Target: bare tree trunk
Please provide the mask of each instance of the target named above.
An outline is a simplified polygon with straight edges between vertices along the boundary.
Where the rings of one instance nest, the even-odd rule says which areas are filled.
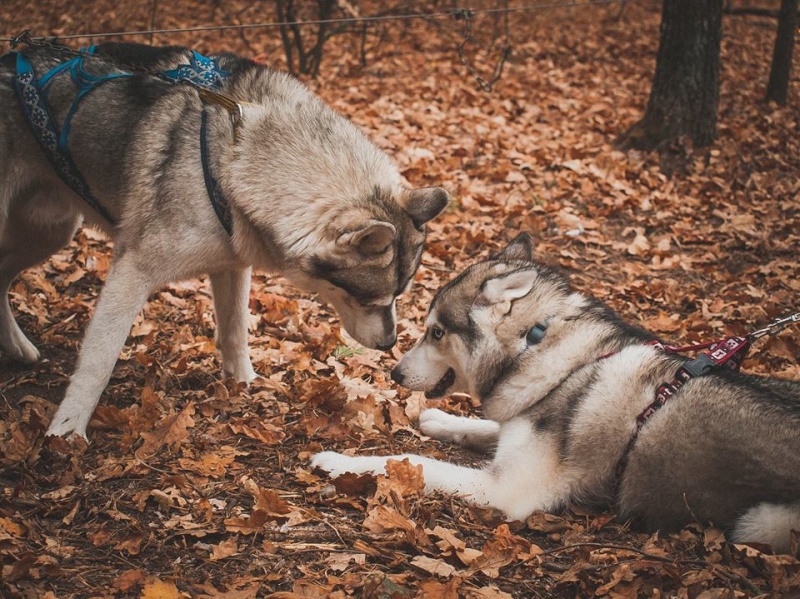
[[[647,150],[655,149],[687,134],[697,147],[709,145],[716,138],[716,123],[719,98],[720,48],[723,1],[719,0],[663,0],[663,7],[656,70],[646,110],[642,119],[631,127],[617,142],[624,149],[633,148]]]
[[[795,31],[798,25],[798,0],[782,0],[780,9],[778,26],[769,80],[765,97],[782,105],[786,105],[788,94]]]
[[[310,74],[315,77],[319,74],[323,53],[324,43],[338,30],[332,30],[328,22],[333,16],[336,0],[316,0],[316,14],[309,7],[310,3],[305,4],[306,10],[302,11],[304,4],[300,0],[296,5],[294,0],[276,0],[277,17],[281,23],[280,32],[289,71],[294,74]],[[320,21],[316,27],[316,38],[309,32],[303,33],[302,14],[308,15],[310,11],[310,20]],[[311,49],[305,43],[309,41],[313,41]]]

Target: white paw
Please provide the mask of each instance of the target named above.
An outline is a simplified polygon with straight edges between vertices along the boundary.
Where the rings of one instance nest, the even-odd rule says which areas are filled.
[[[58,409],[49,426],[46,435],[68,437],[73,435],[77,435],[87,440],[86,430],[92,414],[91,410],[87,415],[86,411],[65,406],[65,401]]]
[[[236,364],[229,367],[227,363],[224,365],[223,369],[225,376],[231,377],[237,382],[243,382],[249,385],[258,375],[252,366],[248,358]]]
[[[499,423],[489,420],[476,419],[452,415],[437,409],[428,409],[421,413],[419,420],[420,428],[424,434],[438,440],[471,447],[478,449],[485,449],[497,443],[500,431]]]
[[[464,437],[463,434],[459,429],[459,425],[462,419],[461,417],[455,416],[438,409],[432,408],[422,412],[419,417],[419,423],[420,429],[425,435],[441,441],[455,442]]]
[[[330,451],[327,451],[316,454],[311,461],[312,468],[318,468],[327,472],[333,479],[346,473],[361,474],[372,474],[374,475],[385,474],[386,460],[391,459],[402,460],[405,456],[349,456]]]
[[[30,364],[37,362],[40,358],[40,353],[36,347],[31,343],[18,327],[16,323],[12,323],[11,327],[0,336],[0,349],[10,358],[23,363]]]
[[[357,473],[353,463],[355,461],[353,457],[344,455],[333,451],[325,451],[317,454],[312,457],[311,464],[312,468],[320,469],[329,473],[331,478],[336,478],[346,472],[353,472]]]

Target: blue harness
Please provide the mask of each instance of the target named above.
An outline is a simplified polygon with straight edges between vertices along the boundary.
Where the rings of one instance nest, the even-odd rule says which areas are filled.
[[[130,73],[115,73],[98,76],[88,73],[84,68],[84,57],[95,53],[96,46],[81,50],[81,55],[60,64],[50,70],[37,80],[31,63],[22,53],[16,52],[16,68],[15,89],[27,121],[33,133],[51,164],[64,182],[81,197],[111,225],[118,224],[92,193],[72,158],[68,145],[71,122],[81,100],[89,93],[107,81],[134,76]],[[168,71],[160,72],[161,76],[176,83],[188,83],[202,89],[218,90],[230,73],[218,67],[217,61],[193,51],[190,63]],[[200,134],[201,156],[205,185],[213,208],[225,230],[231,235],[232,227],[229,206],[211,172],[208,147],[207,110],[203,108]],[[48,91],[55,77],[67,70],[78,89],[60,131],[46,101]]]

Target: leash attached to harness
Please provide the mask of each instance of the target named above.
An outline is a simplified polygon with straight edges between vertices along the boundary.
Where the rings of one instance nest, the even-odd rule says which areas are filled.
[[[662,383],[656,390],[655,399],[637,416],[635,429],[616,467],[616,485],[620,484],[622,476],[627,465],[628,458],[641,430],[650,418],[691,379],[708,374],[719,367],[725,367],[738,372],[753,342],[764,336],[777,334],[793,323],[800,323],[800,313],[796,313],[784,318],[778,318],[766,327],[755,331],[743,337],[733,336],[716,341],[701,344],[685,346],[675,346],[655,341],[646,344],[670,354],[677,354],[693,350],[708,349],[696,358],[685,363],[680,367],[671,381]]]
[[[91,191],[70,154],[68,142],[71,122],[81,100],[89,93],[107,81],[134,76],[129,72],[113,73],[99,76],[93,75],[85,70],[83,64],[85,58],[95,55],[95,46],[75,52],[75,57],[54,67],[37,80],[31,61],[20,52],[16,52],[16,68],[15,89],[28,124],[49,161],[61,179],[93,209],[112,225],[116,226],[116,221]],[[228,111],[234,121],[234,134],[241,115],[241,106],[234,100],[218,92],[230,73],[220,68],[217,60],[192,51],[190,62],[171,70],[158,73],[146,73],[174,83],[186,83],[195,87],[203,102],[218,104]],[[207,112],[204,107],[201,117],[200,138],[201,159],[205,186],[214,211],[226,232],[232,235],[232,222],[229,205],[212,173],[210,163]],[[78,90],[60,129],[50,110],[46,100],[47,93],[56,76],[68,71]],[[17,41],[34,45],[29,36]],[[43,45],[49,48],[54,47],[51,41]],[[104,57],[109,63],[115,61]]]

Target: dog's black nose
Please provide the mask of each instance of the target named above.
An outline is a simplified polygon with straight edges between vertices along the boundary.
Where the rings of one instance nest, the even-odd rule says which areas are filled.
[[[397,340],[396,334],[389,339],[385,342],[376,344],[376,348],[382,351],[387,351],[391,349],[395,344]]]
[[[390,375],[392,380],[399,384],[403,384],[404,376],[397,366],[393,368]]]

